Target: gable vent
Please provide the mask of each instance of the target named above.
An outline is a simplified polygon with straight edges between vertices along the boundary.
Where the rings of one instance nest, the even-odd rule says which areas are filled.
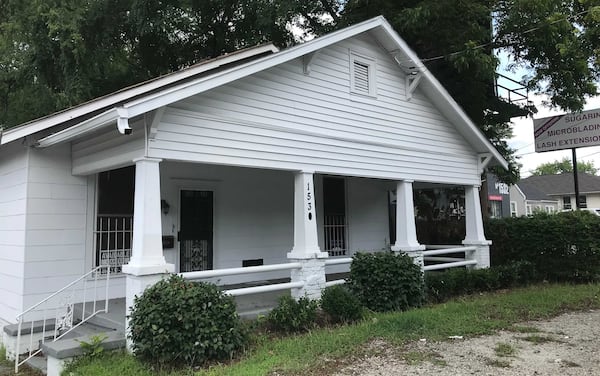
[[[375,97],[376,95],[376,59],[350,51],[350,89],[351,93]]]
[[[354,61],[354,88],[353,86],[354,91],[360,93],[369,94],[370,92],[369,87],[370,89],[369,82],[369,72],[370,66],[367,64],[358,61]]]

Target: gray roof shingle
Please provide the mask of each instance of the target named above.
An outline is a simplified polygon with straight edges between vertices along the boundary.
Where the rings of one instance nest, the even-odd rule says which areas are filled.
[[[564,174],[531,176],[520,180],[517,184],[528,200],[548,200],[557,199],[549,196],[574,195],[574,182],[572,173],[562,173]],[[585,173],[578,173],[579,190],[581,194],[595,193],[600,192],[600,176],[597,176]]]

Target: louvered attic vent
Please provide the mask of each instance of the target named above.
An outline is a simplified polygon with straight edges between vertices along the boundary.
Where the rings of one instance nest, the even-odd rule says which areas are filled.
[[[359,94],[371,96],[375,96],[375,60],[364,56],[350,52],[351,68],[352,69],[351,76],[351,92],[355,94]]]
[[[369,65],[356,61],[354,61],[354,91],[360,93],[369,94]]]

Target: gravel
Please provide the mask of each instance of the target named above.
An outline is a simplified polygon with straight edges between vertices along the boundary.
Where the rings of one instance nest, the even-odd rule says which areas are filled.
[[[457,332],[455,338],[440,342],[429,341],[425,338],[409,344],[403,348],[396,348],[381,340],[376,340],[369,343],[365,352],[370,355],[353,359],[334,375],[338,376],[359,375],[363,376],[378,375],[425,375],[448,376],[475,375],[559,375],[563,376],[576,375],[600,375],[600,310],[591,310],[586,312],[568,313],[547,321],[526,322],[515,325],[511,331],[501,331],[494,335],[471,338],[462,338]]]

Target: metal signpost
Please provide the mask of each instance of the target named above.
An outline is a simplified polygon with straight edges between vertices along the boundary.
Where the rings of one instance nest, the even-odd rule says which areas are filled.
[[[580,210],[579,189],[577,171],[576,148],[600,145],[600,109],[595,109],[578,113],[558,115],[539,119],[534,119],[534,128],[535,152],[543,152],[567,149],[572,149],[572,155],[576,208]]]

